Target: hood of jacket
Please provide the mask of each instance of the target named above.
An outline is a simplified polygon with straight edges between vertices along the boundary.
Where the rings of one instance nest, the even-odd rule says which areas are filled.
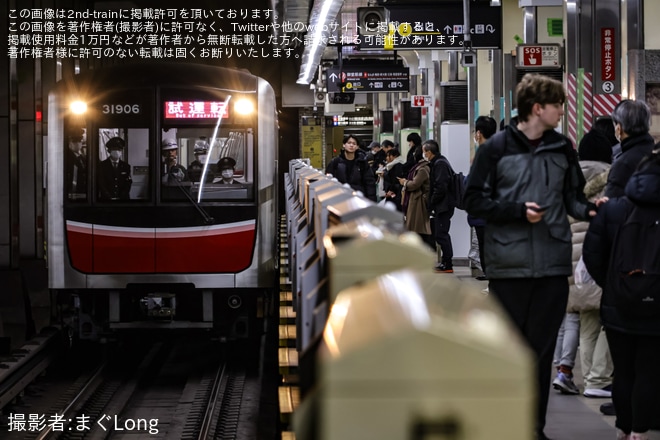
[[[643,166],[631,176],[625,188],[625,195],[630,199],[636,203],[646,205],[660,205],[660,164],[657,160],[653,160],[648,164]]]
[[[585,196],[591,201],[603,192],[607,182],[608,173],[611,165],[607,163],[598,161],[579,161],[580,167],[587,182],[584,189]]]
[[[399,156],[395,158],[390,162],[386,164],[386,168],[388,171],[390,170],[398,163],[403,164],[401,165],[405,164],[405,159],[401,156]]]

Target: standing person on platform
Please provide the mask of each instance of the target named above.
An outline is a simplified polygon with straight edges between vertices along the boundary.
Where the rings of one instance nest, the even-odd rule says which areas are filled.
[[[389,151],[395,147],[394,143],[391,141],[386,139],[381,142],[381,148],[385,155],[386,156],[388,152]]]
[[[394,148],[390,148],[387,153],[386,158],[386,164],[383,176],[383,189],[385,193],[385,199],[393,202],[395,205],[398,211],[402,211],[402,193],[401,191],[402,187],[398,179],[400,177],[405,177],[403,174],[403,167],[404,161],[398,149]]]
[[[477,150],[468,178],[464,202],[468,213],[485,220],[485,254],[490,293],[500,302],[536,356],[537,377],[536,440],[548,439],[544,432],[551,377],[553,354],[558,331],[566,310],[568,294],[568,276],[572,274],[570,230],[567,215],[584,220],[596,215],[596,205],[587,201],[583,193],[584,181],[571,141],[555,130],[563,116],[566,96],[561,82],[542,75],[526,74],[516,88],[516,100],[518,107],[518,120],[496,134]]]
[[[606,332],[615,371],[613,382],[612,396],[616,414],[617,440],[649,440],[648,430],[660,427],[660,415],[658,411],[660,390],[658,371],[660,367],[660,309],[658,305],[660,287],[658,273],[648,269],[657,268],[660,242],[658,235],[658,225],[660,221],[660,148],[643,159],[625,187],[625,196],[612,199],[602,207],[588,228],[583,247],[583,256],[586,267],[593,278],[603,289],[601,301],[601,320]],[[625,155],[625,139],[622,144]],[[632,235],[627,231],[636,231]]]
[[[402,207],[405,219],[405,224],[408,230],[417,233],[425,243],[430,244],[432,240],[429,214],[427,206],[427,202],[430,188],[430,172],[428,163],[425,159],[422,159],[408,172],[407,177],[399,177],[398,179],[402,187],[402,192],[403,196]],[[432,247],[435,252],[435,244]]]
[[[575,365],[579,346],[582,373],[584,380],[584,396],[596,398],[610,397],[613,367],[605,335],[601,325],[599,313],[601,290],[594,282],[577,284],[574,277],[569,277],[569,296],[566,315],[559,331],[554,357],[557,374],[553,382],[553,387],[563,394],[579,394],[580,390],[573,381],[573,369]],[[586,198],[592,201],[602,197],[607,179],[612,155],[611,142],[605,135],[593,129],[582,138],[578,146],[579,164],[587,182],[584,191]],[[577,267],[582,254],[582,245],[589,223],[569,218],[572,236],[572,256],[573,268]]]
[[[483,275],[475,277],[476,279],[482,281],[488,279],[485,275],[486,271],[486,264],[484,252],[484,242],[485,220],[473,216],[468,213],[467,218],[468,224],[475,229],[475,233],[477,238],[480,264]],[[497,129],[497,123],[492,117],[486,116],[479,116],[475,121],[475,129],[474,140],[478,148],[494,135]]]
[[[624,189],[630,177],[643,157],[653,150],[653,138],[649,135],[651,114],[649,107],[644,101],[622,100],[615,108],[611,116],[614,127],[614,134],[620,143],[612,147],[613,151],[612,163],[605,191],[605,195],[609,197],[620,197],[624,195]],[[603,414],[614,415],[615,411],[611,402],[602,404],[600,409]]]
[[[449,232],[455,208],[455,203],[450,193],[451,183],[454,172],[447,158],[440,154],[438,142],[431,140],[426,140],[422,147],[424,159],[428,160],[430,167],[430,190],[428,200],[429,208],[429,214],[433,216],[431,220],[432,239],[431,244],[434,249],[436,244],[441,248],[441,258],[434,268],[435,273],[453,273],[453,248]]]
[[[605,194],[608,198],[622,197],[628,180],[635,170],[642,159],[653,151],[654,145],[654,139],[649,133],[650,128],[651,114],[649,107],[645,102],[633,100],[622,100],[614,109],[612,115],[615,131],[615,136],[621,141],[621,152],[615,159],[609,172]]]
[[[347,135],[343,140],[343,147],[340,155],[332,159],[328,164],[325,172],[336,178],[339,182],[349,184],[354,190],[362,192],[366,198],[376,202],[376,191],[375,176],[371,168],[367,162],[366,153],[359,148],[359,141],[354,135]]]
[[[406,157],[406,161],[404,165],[404,173],[408,173],[414,166],[418,164],[421,159],[422,161],[422,140],[419,134],[414,132],[407,135],[407,140],[409,147]]]

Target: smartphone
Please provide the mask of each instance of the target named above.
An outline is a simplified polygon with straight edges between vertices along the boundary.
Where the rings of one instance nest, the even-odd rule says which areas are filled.
[[[551,205],[541,205],[539,208],[531,207],[528,208],[530,209],[537,212],[542,212],[547,210],[550,206]]]

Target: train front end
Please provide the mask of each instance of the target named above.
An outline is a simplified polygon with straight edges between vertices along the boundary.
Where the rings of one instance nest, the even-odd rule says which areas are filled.
[[[277,125],[274,92],[267,82],[246,72],[210,66],[174,65],[120,66],[82,74],[59,83],[49,97],[48,170],[48,258],[50,287],[57,304],[59,317],[79,338],[97,340],[121,330],[201,330],[232,339],[258,334],[265,307],[275,288],[275,253]]]

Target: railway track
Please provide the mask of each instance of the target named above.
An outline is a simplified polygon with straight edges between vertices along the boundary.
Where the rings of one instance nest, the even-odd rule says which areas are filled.
[[[257,417],[247,408],[242,408],[243,400],[259,401],[258,379],[250,370],[255,371],[244,356],[216,342],[180,339],[178,340],[131,344],[108,353],[94,365],[90,365],[65,386],[58,380],[52,379],[34,384],[35,392],[27,392],[23,402],[29,410],[23,410],[20,405],[13,405],[7,417],[6,432],[0,432],[2,439],[121,439],[143,434],[145,438],[182,439],[223,439],[254,438],[244,433],[254,432],[257,428],[249,426]]]

